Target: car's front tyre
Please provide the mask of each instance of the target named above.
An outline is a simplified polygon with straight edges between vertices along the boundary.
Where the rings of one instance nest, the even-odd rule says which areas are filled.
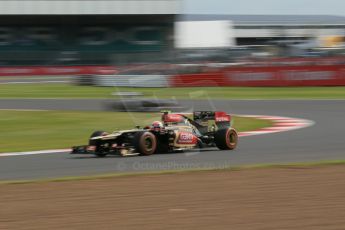
[[[149,132],[139,132],[135,134],[134,139],[134,143],[133,144],[137,152],[141,155],[147,156],[155,153],[157,149],[157,139],[155,135]]]

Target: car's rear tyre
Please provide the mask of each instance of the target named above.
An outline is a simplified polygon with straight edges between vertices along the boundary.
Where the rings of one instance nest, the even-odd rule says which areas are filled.
[[[108,135],[108,133],[104,131],[96,131],[92,133],[90,137],[89,144],[91,146],[96,146],[96,150],[94,154],[98,157],[103,157],[107,156],[108,152],[103,149],[99,140],[91,140],[91,138],[95,137]]]
[[[229,129],[223,129],[217,130],[214,136],[215,143],[217,147],[221,150],[233,150],[237,147],[238,139],[238,135],[236,130],[232,128],[227,128]]]
[[[151,155],[155,153],[157,149],[157,139],[155,135],[149,132],[138,132],[140,133],[136,133],[134,139],[134,143],[133,143],[136,150],[140,155],[142,155],[146,156]]]

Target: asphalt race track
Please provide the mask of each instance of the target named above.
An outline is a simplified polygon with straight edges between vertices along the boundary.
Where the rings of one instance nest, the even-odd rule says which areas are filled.
[[[315,125],[311,127],[294,131],[265,135],[246,137],[241,138],[238,149],[234,151],[219,151],[215,149],[204,149],[200,151],[187,152],[183,153],[154,155],[147,157],[132,157],[122,158],[118,157],[96,158],[92,156],[78,156],[58,153],[37,155],[0,157],[0,180],[38,179],[71,176],[82,176],[120,172],[131,172],[165,170],[173,170],[195,168],[220,168],[228,166],[233,166],[266,163],[280,163],[327,160],[337,160],[345,158],[345,139],[344,135],[345,127],[344,117],[345,113],[345,100],[235,100],[225,101],[220,100],[216,101],[182,101],[183,104],[192,107],[196,110],[219,109],[235,114],[270,115],[304,118],[315,121]],[[7,99],[1,99],[0,104],[0,109],[37,109],[78,110],[103,110],[105,104],[110,100],[83,100]],[[89,134],[85,134],[86,141]]]

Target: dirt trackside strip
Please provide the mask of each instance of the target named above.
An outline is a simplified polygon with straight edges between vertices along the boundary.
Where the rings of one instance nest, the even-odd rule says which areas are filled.
[[[122,177],[80,181],[54,182],[0,185],[0,229],[138,229],[234,229],[238,230],[251,229],[294,229],[312,230],[345,229],[345,183],[344,179],[345,165],[330,165],[309,167],[305,166],[243,170],[237,171],[222,171],[183,173],[162,175],[151,175],[136,177]]]

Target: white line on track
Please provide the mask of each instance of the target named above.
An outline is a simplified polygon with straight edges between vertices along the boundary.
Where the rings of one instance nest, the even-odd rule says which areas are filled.
[[[258,130],[253,131],[241,132],[239,134],[240,137],[253,136],[257,135],[270,134],[289,131],[305,128],[309,127],[315,124],[315,122],[310,120],[295,118],[284,117],[276,116],[254,115],[235,115],[237,116],[253,118],[269,120],[274,124],[270,127],[266,127]],[[44,150],[36,151],[18,152],[4,153],[0,153],[0,157],[18,156],[35,155],[44,154],[67,153],[71,151],[71,149],[56,149],[54,150]]]
[[[44,150],[36,151],[20,152],[3,153],[0,153],[0,157],[11,156],[16,156],[33,155],[45,154],[58,153],[67,153],[71,151],[71,149],[57,149],[55,150]]]

